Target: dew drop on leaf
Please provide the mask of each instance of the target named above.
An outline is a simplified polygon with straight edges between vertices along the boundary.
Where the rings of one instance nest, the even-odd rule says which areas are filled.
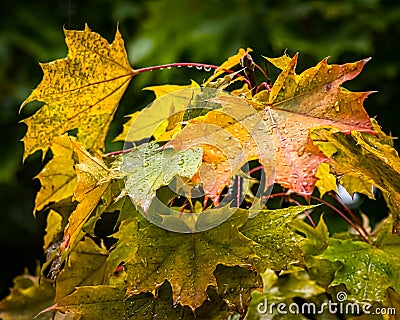
[[[303,145],[298,151],[298,153],[297,151],[298,156],[302,156],[304,154],[305,148]],[[304,166],[303,170],[303,172],[305,168],[306,169]]]

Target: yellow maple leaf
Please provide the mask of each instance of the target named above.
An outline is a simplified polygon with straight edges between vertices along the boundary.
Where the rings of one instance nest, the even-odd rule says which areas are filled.
[[[34,211],[41,211],[45,206],[51,202],[57,202],[61,200],[72,196],[76,187],[76,174],[74,169],[75,161],[73,156],[74,152],[72,143],[69,137],[64,135],[54,139],[50,147],[53,153],[53,157],[46,165],[40,173],[35,177],[39,179],[41,187],[36,197]]]
[[[86,148],[93,151],[101,151],[104,147],[104,140],[115,111],[124,92],[135,72],[130,66],[124,46],[124,42],[119,31],[117,29],[114,41],[110,44],[98,34],[91,31],[86,24],[84,31],[64,30],[69,53],[66,58],[40,64],[44,74],[42,81],[26,100],[22,104],[21,109],[28,103],[35,100],[45,103],[33,116],[21,121],[29,127],[23,139],[25,147],[24,158],[38,150],[42,150],[44,155],[54,138],[72,129],[78,129],[77,141]]]
[[[75,200],[79,202],[76,208],[70,215],[67,226],[64,233],[64,241],[61,247],[64,249],[68,247],[72,249],[84,234],[82,229],[84,225],[108,188],[111,182],[112,178],[107,167],[101,159],[91,156],[82,146],[75,142],[73,142],[75,151],[79,159],[79,164],[76,165],[77,183],[76,189],[74,195]]]
[[[209,83],[217,78],[228,70],[239,64],[244,55],[253,51],[252,50],[251,48],[247,48],[246,50],[242,48],[240,48],[237,54],[230,57],[217,68],[214,73],[205,83],[205,84],[209,84]]]
[[[176,124],[182,121],[183,113],[189,102],[195,94],[200,92],[200,87],[196,82],[192,81],[190,85],[164,85],[148,87],[144,89],[154,91],[155,97],[154,102],[148,107],[144,109],[127,116],[131,118],[123,125],[123,132],[114,139],[117,141],[128,141],[133,142],[148,138],[154,135],[157,141],[161,141],[157,138],[168,131],[172,131]],[[193,91],[189,90],[184,89],[193,89]],[[170,122],[174,119],[173,123]]]
[[[315,175],[318,179],[315,184],[318,188],[320,192],[321,197],[326,193],[330,191],[332,191],[336,192],[337,191],[337,187],[336,178],[330,171],[330,165],[327,163],[321,163],[319,166],[317,171]]]

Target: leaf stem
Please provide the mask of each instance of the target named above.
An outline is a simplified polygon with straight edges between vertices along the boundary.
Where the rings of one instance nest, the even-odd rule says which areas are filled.
[[[316,229],[316,225],[312,218],[310,214],[310,210],[306,210],[305,213],[310,222],[314,229],[315,227]],[[289,198],[289,201],[296,204],[298,206],[302,205],[301,204],[301,203],[292,198]]]
[[[185,63],[173,63],[160,65],[156,66],[146,67],[134,70],[135,74],[151,71],[167,69],[184,67],[193,68],[193,67],[197,69],[198,70],[203,70],[207,72],[218,69],[220,67],[218,66],[209,64],[199,63],[189,63],[183,62]]]
[[[311,198],[322,203],[326,205],[336,212],[350,224],[357,232],[363,239],[366,243],[369,243],[369,241],[366,236],[368,235],[366,232],[365,236],[363,233],[354,222],[350,219],[341,211],[331,204],[324,200],[320,198],[314,196],[310,196],[310,198]]]
[[[134,148],[130,148],[128,149],[124,149],[111,152],[104,154],[103,157],[109,157],[122,154],[128,153],[133,150],[134,150]]]
[[[354,222],[355,221],[358,224],[365,234],[365,235],[369,235],[369,234],[358,217],[346,206],[334,192],[331,191],[327,193],[338,202],[352,218]]]
[[[360,224],[360,228],[350,219],[341,211],[337,208],[323,199],[311,195],[307,195],[312,199],[318,201],[322,203],[330,208],[336,212],[349,223],[352,228],[361,236],[366,243],[369,243],[368,237],[367,239],[368,234],[363,227]],[[281,192],[273,194],[272,193],[269,197],[271,198],[278,197],[287,197],[291,194],[287,192]],[[289,198],[289,201],[295,203],[299,203],[292,200],[294,199]],[[354,215],[352,212],[351,216],[353,217]],[[311,221],[310,222],[313,224]]]

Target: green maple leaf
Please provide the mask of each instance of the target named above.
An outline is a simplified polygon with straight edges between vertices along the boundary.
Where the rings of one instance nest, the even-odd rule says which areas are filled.
[[[349,292],[349,299],[355,299],[359,301],[376,301],[383,302],[386,296],[386,290],[391,287],[398,291],[400,290],[400,273],[398,267],[400,264],[400,257],[397,255],[399,250],[393,250],[389,247],[384,246],[382,247],[373,246],[364,242],[347,240],[330,239],[328,247],[320,257],[333,262],[339,261],[342,265],[336,272],[335,277],[331,285],[345,284]]]
[[[185,307],[178,305],[173,305],[172,298],[172,293],[170,284],[166,281],[157,291],[155,296],[149,293],[144,293],[126,298],[125,294],[126,288],[123,286],[118,287],[110,285],[86,286],[78,287],[76,291],[68,296],[62,299],[56,304],[43,311],[44,312],[56,310],[74,317],[71,319],[90,320],[101,320],[105,319],[110,320],[133,319],[148,320],[178,319],[187,320],[203,319],[208,320],[221,320],[226,319],[230,312],[219,305],[220,300],[210,302],[207,306],[203,306],[193,314],[189,307]],[[62,316],[58,312],[56,316]]]
[[[294,232],[287,224],[294,220],[299,213],[313,208],[316,206],[293,206],[288,208],[273,210],[262,210],[253,218],[248,220],[240,229],[243,234],[255,242],[254,247],[256,253],[258,257],[256,264],[257,268],[260,273],[264,272],[266,268],[277,270],[287,269],[291,263],[299,262],[303,260],[303,255],[299,245],[303,238]]]
[[[322,254],[328,245],[329,237],[329,231],[322,217],[315,228],[301,220],[295,220],[289,224],[290,226],[306,236],[300,244],[300,247],[304,254],[304,262],[312,279],[316,280],[318,284],[324,287],[328,287],[333,280],[336,271],[340,266],[339,262],[333,263],[325,259],[318,259],[314,257]]]
[[[141,145],[135,148],[130,152],[123,155],[114,164],[114,169],[121,172],[125,177],[125,188],[128,194],[132,199],[134,203],[144,209],[145,213],[149,208],[152,200],[156,195],[156,190],[163,186],[168,185],[176,175],[189,178],[195,174],[201,163],[202,155],[202,150],[198,148],[179,151],[171,149],[161,149],[157,143],[151,142],[150,143]]]
[[[249,320],[262,319],[265,317],[268,319],[299,319],[303,320],[307,319],[299,311],[298,313],[289,311],[289,306],[295,303],[294,298],[310,299],[326,291],[311,279],[307,271],[301,268],[296,267],[291,270],[286,271],[283,277],[278,277],[274,271],[268,268],[263,275],[263,292],[255,291],[252,292],[252,299],[249,306],[248,312],[245,318]],[[285,307],[282,312],[277,311],[283,309],[276,306],[281,302]]]
[[[108,256],[108,252],[104,247],[100,247],[95,244],[94,241],[89,238],[85,238],[84,241],[79,242],[75,249],[71,253],[69,257],[68,262],[64,268],[57,277],[56,282],[56,289],[55,302],[59,301],[70,294],[75,291],[76,287],[92,285],[98,285],[103,283],[104,264]]]
[[[231,267],[227,267],[220,264],[214,272],[217,282],[217,292],[228,305],[230,309],[234,309],[235,311],[240,312],[242,308],[250,303],[251,297],[251,292],[262,287],[261,278],[258,273],[248,269],[237,266]]]
[[[39,276],[33,276],[26,273],[25,274],[18,276],[13,280],[15,286],[11,289],[11,293],[7,297],[0,301],[0,318],[3,320],[31,320],[44,308],[53,303],[54,295],[54,288],[50,280],[43,278],[41,278],[39,283]],[[41,315],[35,318],[39,320],[47,320],[49,317]]]
[[[217,282],[213,273],[218,264],[229,266],[239,265],[248,266],[254,254],[252,248],[252,241],[243,236],[237,229],[246,221],[247,215],[245,211],[239,210],[227,221],[213,229],[194,234],[183,234],[170,232],[136,219],[123,221],[119,231],[113,236],[119,239],[116,247],[111,252],[107,262],[108,273],[112,272],[120,263],[124,263],[124,267],[127,274],[128,288],[128,294],[136,294],[142,292],[152,292],[167,280],[171,283],[173,295],[173,302],[190,306],[193,310],[200,306],[207,298],[206,290],[208,286],[216,286]]]
[[[388,287],[398,291],[400,287],[400,273],[398,269],[400,262],[400,239],[396,235],[392,235],[390,231],[391,220],[387,219],[378,230],[374,231],[375,241],[370,243],[349,239],[329,238],[326,225],[321,219],[316,229],[302,222],[297,221],[291,225],[307,236],[301,246],[304,252],[306,265],[312,278],[317,280],[319,284],[327,287],[341,284],[345,284],[348,291],[348,298],[360,301],[383,302],[386,297]]]

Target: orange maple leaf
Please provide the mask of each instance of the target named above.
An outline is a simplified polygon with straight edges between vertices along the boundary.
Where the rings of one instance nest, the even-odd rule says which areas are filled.
[[[257,158],[268,171],[272,171],[271,162],[265,163],[264,158],[273,159],[262,155],[275,152],[275,182],[295,192],[307,195],[312,193],[317,179],[315,175],[319,165],[327,159],[312,143],[309,137],[309,129],[320,126],[333,126],[346,133],[354,130],[374,133],[369,117],[363,107],[363,101],[372,92],[351,92],[341,87],[342,83],[356,77],[369,59],[341,65],[327,65],[327,59],[322,60],[318,65],[305,71],[298,76],[295,72],[298,55],[291,58],[287,56],[269,60],[276,66],[282,69],[269,94],[263,93],[251,100],[243,100],[238,103],[239,98],[223,96],[213,99],[222,105],[221,109],[211,111],[205,116],[191,120],[167,146],[178,148],[186,148],[204,143],[203,164],[215,167],[214,178],[203,181],[206,197],[218,202],[220,192],[228,184],[233,173],[237,172],[245,162]],[[227,131],[232,136],[231,140],[240,145],[244,151],[232,154],[236,159],[228,163],[227,157],[215,156],[216,151],[206,145],[212,135],[199,125],[201,123],[207,126],[218,124],[220,131]],[[214,146],[219,150],[225,142],[216,142]],[[225,119],[221,114],[232,115],[231,119]],[[244,111],[250,106],[254,107],[252,112]],[[255,117],[254,110],[258,112],[259,120]],[[214,142],[218,140],[213,132]],[[266,146],[260,148],[264,141]],[[261,122],[251,124],[252,121]]]

